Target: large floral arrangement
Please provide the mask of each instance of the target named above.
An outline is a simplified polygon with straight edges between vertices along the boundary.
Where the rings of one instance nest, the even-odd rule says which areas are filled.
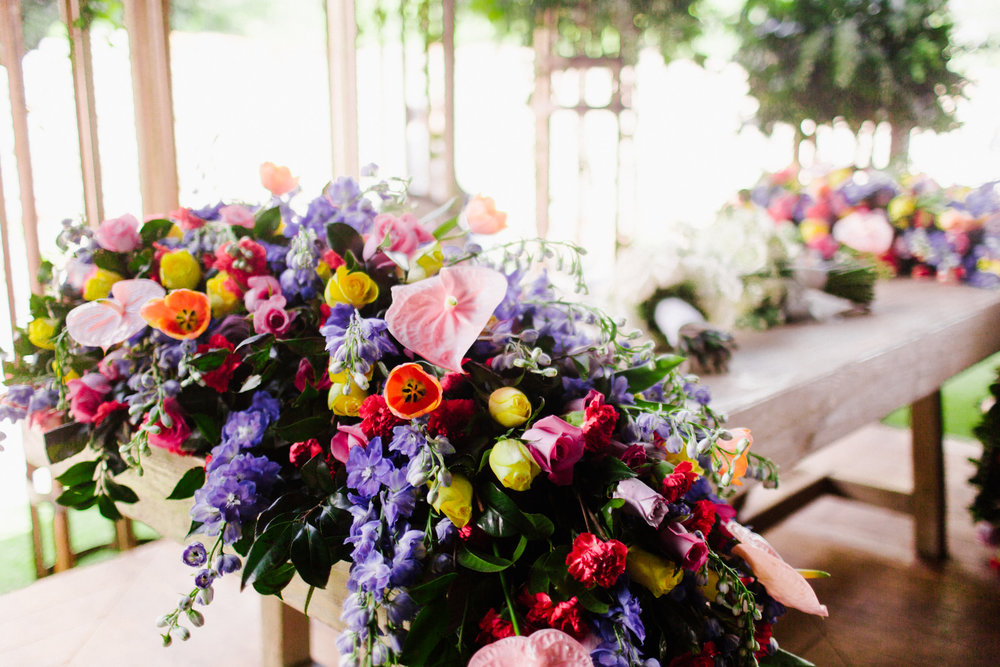
[[[839,252],[859,252],[878,256],[887,272],[919,278],[930,277],[949,282],[962,282],[983,287],[1000,286],[1000,188],[995,181],[976,188],[958,186],[943,188],[926,175],[904,175],[898,178],[874,169],[799,170],[792,168],[765,176],[750,192],[751,201],[766,209],[778,224],[794,225],[803,243],[826,256]]]
[[[68,224],[60,240],[69,260],[49,270],[47,293],[31,298],[33,319],[18,341],[18,361],[5,365],[9,388],[0,402],[5,418],[27,419],[44,430],[51,459],[91,452],[61,475],[63,503],[119,516],[118,504],[137,499],[115,476],[129,466],[141,470],[153,447],[199,457],[177,482],[171,498],[191,498],[192,541],[181,554],[195,576],[191,592],[159,620],[165,645],[205,622],[200,607],[212,601],[214,580],[235,573],[262,594],[279,593],[294,576],[342,597],[344,631],[337,642],[343,664],[507,665],[531,653],[581,665],[798,663],[771,638],[772,625],[788,606],[826,615],[808,583],[761,538],[734,521],[735,512],[722,498],[747,475],[774,484],[775,466],[749,450],[753,439],[746,430],[725,428],[696,378],[679,374],[675,356],[660,357],[580,296],[562,297],[549,283],[550,270],[580,278],[578,249],[559,242],[515,242],[483,250],[473,236],[501,229],[506,221],[488,198],[473,198],[458,219],[416,218],[398,182],[337,180],[304,207],[293,206],[296,184],[287,169],[265,164],[261,174],[274,197],[262,206],[233,203],[179,211],[141,224],[130,216],[102,222],[96,230]]]

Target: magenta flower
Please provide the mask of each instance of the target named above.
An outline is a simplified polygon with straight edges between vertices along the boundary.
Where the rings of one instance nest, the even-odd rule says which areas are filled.
[[[357,425],[338,425],[338,433],[333,436],[330,447],[332,456],[337,460],[343,463],[348,461],[349,453],[352,448],[358,446],[365,447],[368,443],[368,439],[363,430]]]
[[[142,242],[138,230],[139,223],[133,215],[127,214],[117,218],[109,219],[102,222],[95,234],[96,241],[104,249],[116,252],[130,252],[139,246]]]
[[[660,543],[665,554],[675,561],[679,562],[684,569],[694,571],[699,571],[708,559],[708,547],[704,540],[689,532],[681,525],[677,523],[671,523],[659,532]]]
[[[81,378],[71,380],[67,382],[68,395],[70,403],[70,411],[75,421],[82,423],[93,423],[97,415],[99,405],[104,401],[104,397],[111,389],[111,385],[108,379],[99,373],[87,373]]]
[[[286,300],[283,296],[275,295],[258,305],[253,314],[254,329],[256,333],[269,333],[279,337],[287,334],[295,317],[295,313],[290,313],[285,310]]]
[[[276,295],[281,296],[282,292],[280,282],[272,276],[267,276],[261,275],[250,277],[247,282],[248,284],[248,289],[244,295],[244,304],[248,312],[253,313],[257,310],[258,306],[267,301]]]
[[[404,254],[408,257],[412,257],[421,245],[435,241],[432,234],[426,230],[417,218],[411,214],[407,213],[397,217],[387,214],[382,214],[377,216],[374,221],[374,230],[368,237],[362,254],[366,260],[374,256],[380,247],[391,252]]]
[[[583,455],[585,447],[585,441],[582,429],[572,425],[557,416],[549,416],[538,421],[530,428],[525,431],[522,437],[527,447],[538,464],[548,474],[551,481],[558,485],[567,485],[572,482],[573,468]]]

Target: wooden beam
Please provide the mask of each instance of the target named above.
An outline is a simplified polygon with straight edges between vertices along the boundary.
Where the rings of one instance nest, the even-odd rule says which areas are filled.
[[[359,162],[357,104],[356,42],[357,30],[354,0],[326,0],[327,26],[327,44],[331,113],[332,166],[335,176],[359,176]]]
[[[30,287],[33,293],[40,293],[41,289],[37,276],[41,261],[38,237],[36,212],[28,132],[27,109],[22,68],[23,42],[21,27],[21,4],[19,0],[4,0],[0,5],[2,12],[0,19],[0,57],[7,70],[21,206],[21,214],[27,257]]]
[[[914,402],[911,407],[912,452],[913,462],[913,513],[915,520],[915,537],[918,556],[932,562],[943,561],[947,556],[946,527],[946,502],[944,482],[943,439],[943,424],[940,389]]]
[[[139,170],[143,212],[145,216],[164,215],[178,206],[178,184],[174,130],[169,51],[169,0],[130,0],[125,3],[125,22],[129,40],[139,162]]]
[[[82,176],[86,217],[90,227],[97,227],[104,218],[103,204],[102,179],[98,146],[98,132],[94,90],[92,59],[89,29],[82,29],[79,24],[82,17],[80,0],[60,0],[59,7],[61,18],[66,25],[70,42]]]
[[[9,238],[5,199],[3,192],[3,186],[2,177],[0,177],[0,245],[2,245],[4,275],[9,319],[11,340],[13,341],[14,333],[16,326],[16,293],[11,259],[12,253]]]
[[[261,596],[261,637],[263,650],[262,667],[291,667],[311,664],[310,653],[310,630],[309,619],[302,613],[286,605],[277,596]]]
[[[541,25],[534,30],[535,81],[532,105],[535,112],[536,219],[536,233],[539,238],[546,238],[549,230],[550,181],[550,155],[549,151],[551,114],[553,110],[551,85],[552,63],[552,54],[555,36],[555,15],[553,10],[546,10]]]
[[[443,0],[442,7],[443,14],[442,21],[442,43],[444,67],[444,128],[443,132],[444,144],[444,151],[440,158],[443,162],[443,178],[446,188],[445,201],[459,194],[460,190],[457,182],[455,166],[455,0]]]

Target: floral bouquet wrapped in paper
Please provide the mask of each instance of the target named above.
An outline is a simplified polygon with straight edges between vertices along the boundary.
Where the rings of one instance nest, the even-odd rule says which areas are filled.
[[[45,430],[49,456],[61,459],[87,448],[95,455],[64,472],[62,502],[80,507],[96,504],[111,518],[136,495],[114,478],[127,466],[140,468],[153,447],[201,457],[177,482],[171,498],[191,497],[191,539],[181,559],[194,570],[192,592],[159,620],[165,644],[205,622],[199,607],[211,603],[214,579],[234,573],[262,594],[278,593],[295,577],[342,600],[340,650],[343,665],[515,665],[533,656],[540,664],[609,665],[798,663],[770,635],[786,605],[825,616],[809,584],[758,536],[738,524],[723,496],[746,475],[774,483],[774,465],[750,451],[750,433],[724,428],[695,377],[679,375],[676,356],[659,357],[580,296],[560,297],[549,283],[550,270],[580,278],[578,249],[558,242],[515,242],[484,250],[469,235],[501,229],[506,219],[487,198],[476,197],[452,220],[414,217],[398,183],[337,180],[300,211],[293,206],[294,181],[271,164],[263,173],[274,196],[267,205],[221,204],[139,224],[132,217],[106,221],[95,231],[69,225],[62,238],[70,260],[52,275],[47,294],[32,298],[33,321],[18,344],[19,360],[5,368],[12,386],[2,400],[4,417],[28,419]]]

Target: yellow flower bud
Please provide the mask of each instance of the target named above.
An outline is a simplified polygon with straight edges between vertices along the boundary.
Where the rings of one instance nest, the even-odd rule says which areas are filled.
[[[489,456],[489,465],[504,487],[517,491],[525,491],[529,489],[534,478],[540,473],[541,469],[525,446],[520,441],[512,439],[502,439],[495,444]]]
[[[332,383],[328,396],[328,407],[335,415],[354,417],[358,416],[360,406],[367,396],[367,392],[350,379],[347,371],[331,376]]]
[[[83,298],[88,301],[92,301],[105,298],[109,295],[112,285],[117,282],[124,279],[121,275],[115,272],[100,268],[97,268],[95,272],[85,281],[83,292]]]
[[[50,318],[35,318],[28,324],[28,337],[30,342],[38,348],[48,350],[54,350],[55,348],[53,337],[57,331],[58,321]]]
[[[160,260],[159,273],[162,285],[168,290],[179,289],[196,289],[201,278],[202,274],[198,261],[186,250],[180,249],[165,253]]]
[[[437,511],[447,516],[456,527],[461,528],[467,525],[471,517],[471,507],[473,491],[471,483],[463,475],[453,473],[451,486],[437,485],[437,496],[432,506]]]
[[[503,426],[508,428],[521,425],[531,416],[532,406],[526,395],[518,389],[513,387],[503,387],[496,390],[490,395],[488,403],[489,411],[494,420]]]
[[[916,200],[911,196],[903,194],[895,197],[890,201],[887,207],[887,211],[890,221],[896,222],[913,214],[916,207]]]
[[[173,224],[170,229],[167,235],[167,238],[173,238],[179,240],[183,238],[183,231],[177,224]]]
[[[379,293],[378,285],[366,274],[360,271],[350,271],[344,266],[339,266],[333,277],[328,281],[325,292],[325,299],[328,305],[333,306],[339,303],[351,303],[355,308],[359,308],[376,300]]]
[[[807,218],[800,223],[799,227],[799,231],[804,242],[808,243],[814,239],[829,235],[829,226],[825,221],[813,218]]]
[[[671,591],[683,579],[683,568],[670,561],[632,546],[628,548],[627,563],[627,571],[631,579],[650,590],[655,597],[659,597]]]
[[[214,317],[220,317],[232,313],[242,302],[240,295],[236,292],[231,290],[226,284],[230,277],[226,272],[220,272],[206,282],[206,292],[208,296],[212,313]]]
[[[438,273],[443,266],[444,262],[444,255],[440,243],[435,243],[428,251],[416,259],[414,267],[412,265],[407,275],[407,282],[411,283],[434,276]]]

